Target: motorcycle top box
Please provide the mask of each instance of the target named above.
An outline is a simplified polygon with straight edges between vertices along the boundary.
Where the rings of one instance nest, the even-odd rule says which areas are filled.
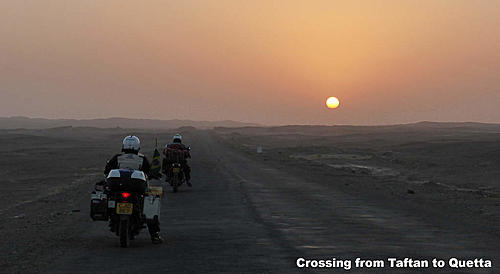
[[[165,158],[169,163],[179,163],[185,161],[186,157],[184,150],[174,149],[167,148],[164,152]]]
[[[147,187],[146,177],[142,171],[127,169],[115,169],[111,170],[106,180],[107,186],[110,192],[124,191],[124,190],[137,193],[144,193]]]

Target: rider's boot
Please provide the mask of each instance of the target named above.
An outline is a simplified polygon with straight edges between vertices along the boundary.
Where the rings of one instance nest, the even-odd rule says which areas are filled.
[[[162,237],[161,237],[159,232],[154,232],[156,233],[151,234],[151,239],[153,244],[159,244],[163,242],[163,241]]]
[[[186,179],[186,184],[190,187],[192,187],[192,185],[190,181],[191,179],[190,173],[185,173],[186,177],[185,175]]]
[[[116,226],[114,222],[112,221],[114,220],[110,220],[109,223],[109,225],[108,225],[111,232],[116,232]]]

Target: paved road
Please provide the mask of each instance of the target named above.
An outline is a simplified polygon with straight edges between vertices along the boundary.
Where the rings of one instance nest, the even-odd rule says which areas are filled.
[[[210,132],[200,132],[192,143],[193,188],[182,187],[179,193],[167,193],[162,205],[161,225],[165,243],[161,245],[152,245],[145,230],[127,249],[119,248],[118,238],[106,230],[106,223],[82,219],[77,225],[81,233],[72,240],[73,244],[49,268],[49,272],[76,273],[158,273],[215,273],[219,272],[234,273],[306,273],[314,270],[299,269],[294,265],[297,257],[325,259],[329,258],[352,259],[359,257],[367,259],[385,259],[389,257],[430,259],[434,257],[446,259],[452,256],[463,258],[474,258],[478,257],[498,259],[498,240],[490,243],[485,235],[464,233],[449,227],[435,225],[424,216],[409,212],[404,209],[385,206],[390,201],[368,202],[358,197],[354,197],[336,189],[334,185],[318,181],[313,174],[307,180],[253,159],[235,150],[227,149],[217,137]],[[386,273],[391,269],[364,269],[350,269],[349,272]],[[329,269],[335,273],[345,273],[344,269]],[[495,273],[499,268],[482,271],[486,273]],[[87,208],[88,204],[82,204],[80,208]],[[448,268],[449,272],[459,272]],[[466,274],[472,270],[462,270]]]

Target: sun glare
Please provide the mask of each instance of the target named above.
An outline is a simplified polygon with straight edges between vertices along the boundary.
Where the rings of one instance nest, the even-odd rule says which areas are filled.
[[[335,109],[335,108],[339,107],[340,102],[338,98],[334,97],[329,97],[326,101],[326,103],[327,107],[331,109]]]

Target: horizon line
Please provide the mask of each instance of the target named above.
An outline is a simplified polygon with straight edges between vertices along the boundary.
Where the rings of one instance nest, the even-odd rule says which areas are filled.
[[[383,124],[311,124],[299,123],[295,124],[291,123],[273,124],[266,124],[255,122],[247,122],[227,119],[223,120],[202,120],[184,119],[174,118],[170,119],[150,118],[132,118],[115,116],[100,118],[56,118],[38,117],[34,117],[19,115],[12,116],[0,116],[0,119],[11,119],[15,118],[32,119],[38,119],[54,121],[61,120],[72,121],[84,121],[107,120],[117,119],[130,120],[139,120],[162,121],[166,122],[171,121],[178,121],[206,123],[231,122],[245,124],[254,124],[250,126],[261,127],[272,127],[295,126],[357,126],[361,127],[380,126],[391,126],[406,125],[426,123],[449,124],[476,124],[499,125],[500,122],[492,122],[470,121],[439,121],[421,120],[410,122],[393,123]]]

